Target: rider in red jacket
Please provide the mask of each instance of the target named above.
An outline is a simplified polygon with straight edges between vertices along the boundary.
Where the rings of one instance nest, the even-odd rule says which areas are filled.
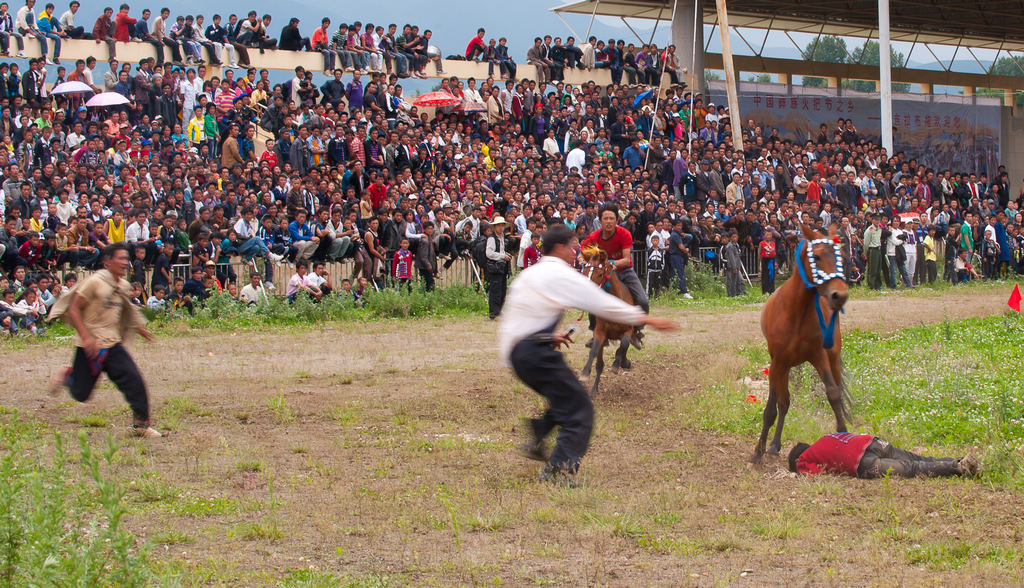
[[[825,435],[813,444],[799,443],[789,453],[789,469],[794,472],[807,475],[825,473],[845,474],[860,478],[877,478],[889,474],[902,477],[970,476],[977,475],[980,465],[977,459],[970,455],[963,458],[934,458],[924,457],[896,447],[881,439],[871,435],[859,435],[843,432]]]

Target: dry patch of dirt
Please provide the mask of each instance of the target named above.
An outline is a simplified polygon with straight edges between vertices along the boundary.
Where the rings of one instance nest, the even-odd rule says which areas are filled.
[[[702,431],[684,408],[711,383],[735,380],[744,360],[732,350],[759,340],[759,308],[718,314],[686,310],[667,312],[684,325],[678,333],[648,335],[649,350],[632,353],[634,370],[620,374],[606,373],[597,397],[597,430],[576,491],[534,483],[539,466],[516,455],[520,418],[542,408],[541,400],[497,364],[495,323],[480,319],[379,322],[364,325],[178,336],[139,346],[138,357],[152,392],[155,419],[170,435],[156,442],[125,440],[116,474],[132,482],[130,527],[141,536],[160,541],[152,553],[191,584],[274,584],[296,577],[297,569],[330,585],[344,579],[366,585],[446,585],[461,584],[646,586],[651,585],[1002,585],[1022,583],[1020,494],[964,480],[920,480],[885,483],[836,478],[797,479],[786,474],[780,459],[754,470],[745,464],[757,430],[741,435]],[[5,405],[29,412],[59,431],[74,432],[85,417],[100,416],[110,424],[86,429],[97,440],[128,423],[123,401],[108,383],[84,406],[44,397],[45,375],[69,358],[71,349],[48,346],[8,352],[4,374]],[[1001,312],[1004,296],[951,294],[926,300],[894,296],[850,302],[842,327],[888,331],[912,325]],[[587,351],[580,346],[569,353],[572,365],[581,367]]]

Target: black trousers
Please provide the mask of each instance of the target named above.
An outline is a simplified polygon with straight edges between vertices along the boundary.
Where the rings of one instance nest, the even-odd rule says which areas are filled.
[[[529,338],[518,343],[511,352],[510,359],[515,374],[528,386],[547,400],[549,406],[541,417],[531,420],[533,434],[538,441],[544,439],[556,426],[560,427],[555,446],[549,458],[549,464],[571,473],[575,473],[587,449],[594,425],[594,407],[586,391],[564,360],[562,354],[547,343],[539,343]]]
[[[761,257],[761,286],[763,294],[770,294],[775,292],[775,258],[767,258]]]
[[[174,62],[181,62],[182,60],[179,44],[175,41],[172,40],[165,37],[162,40],[163,44],[170,49],[171,57]]]
[[[144,380],[135,362],[120,343],[110,347],[101,368],[122,393],[130,406],[136,421],[149,422],[149,409],[148,396]],[[76,350],[72,366],[72,370],[67,382],[72,397],[79,402],[85,402],[90,398],[100,374],[93,374],[89,359],[84,349],[79,346]]]
[[[875,438],[868,446],[857,469],[858,477],[863,478],[878,478],[888,474],[901,477],[935,477],[960,475],[958,458],[934,458],[924,457],[896,447],[883,440]]]
[[[507,277],[505,272],[493,272],[487,271],[487,287],[488,293],[489,315],[492,318],[497,317],[501,311],[505,300],[507,289]]]
[[[926,260],[924,263],[924,271],[925,277],[928,283],[934,283],[937,279],[937,265],[936,261],[930,260]]]

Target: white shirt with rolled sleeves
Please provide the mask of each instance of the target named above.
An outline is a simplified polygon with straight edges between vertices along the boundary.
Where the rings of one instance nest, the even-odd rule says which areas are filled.
[[[545,256],[535,265],[523,271],[512,283],[501,314],[502,320],[499,331],[499,353],[503,365],[509,366],[511,350],[522,340],[540,332],[558,321],[567,309],[577,308],[614,322],[637,325],[641,324],[645,317],[643,310],[607,293],[561,259],[551,256]]]
[[[504,239],[504,235],[500,236],[500,237],[492,233],[492,235],[487,236],[487,239],[485,252],[487,259],[499,262],[504,260],[506,255]]]

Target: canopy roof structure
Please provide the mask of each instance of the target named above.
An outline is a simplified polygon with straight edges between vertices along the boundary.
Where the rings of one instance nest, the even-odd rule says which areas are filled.
[[[944,0],[891,0],[891,40],[922,44],[953,45],[972,48],[1011,51],[1024,51],[1024,2],[1005,0],[948,1]],[[729,27],[764,29],[841,36],[870,38],[878,36],[878,0],[728,0]],[[606,16],[647,19],[669,19],[672,12],[673,0],[580,0],[550,9],[555,12],[593,15]],[[718,24],[714,1],[704,2],[704,23]]]

